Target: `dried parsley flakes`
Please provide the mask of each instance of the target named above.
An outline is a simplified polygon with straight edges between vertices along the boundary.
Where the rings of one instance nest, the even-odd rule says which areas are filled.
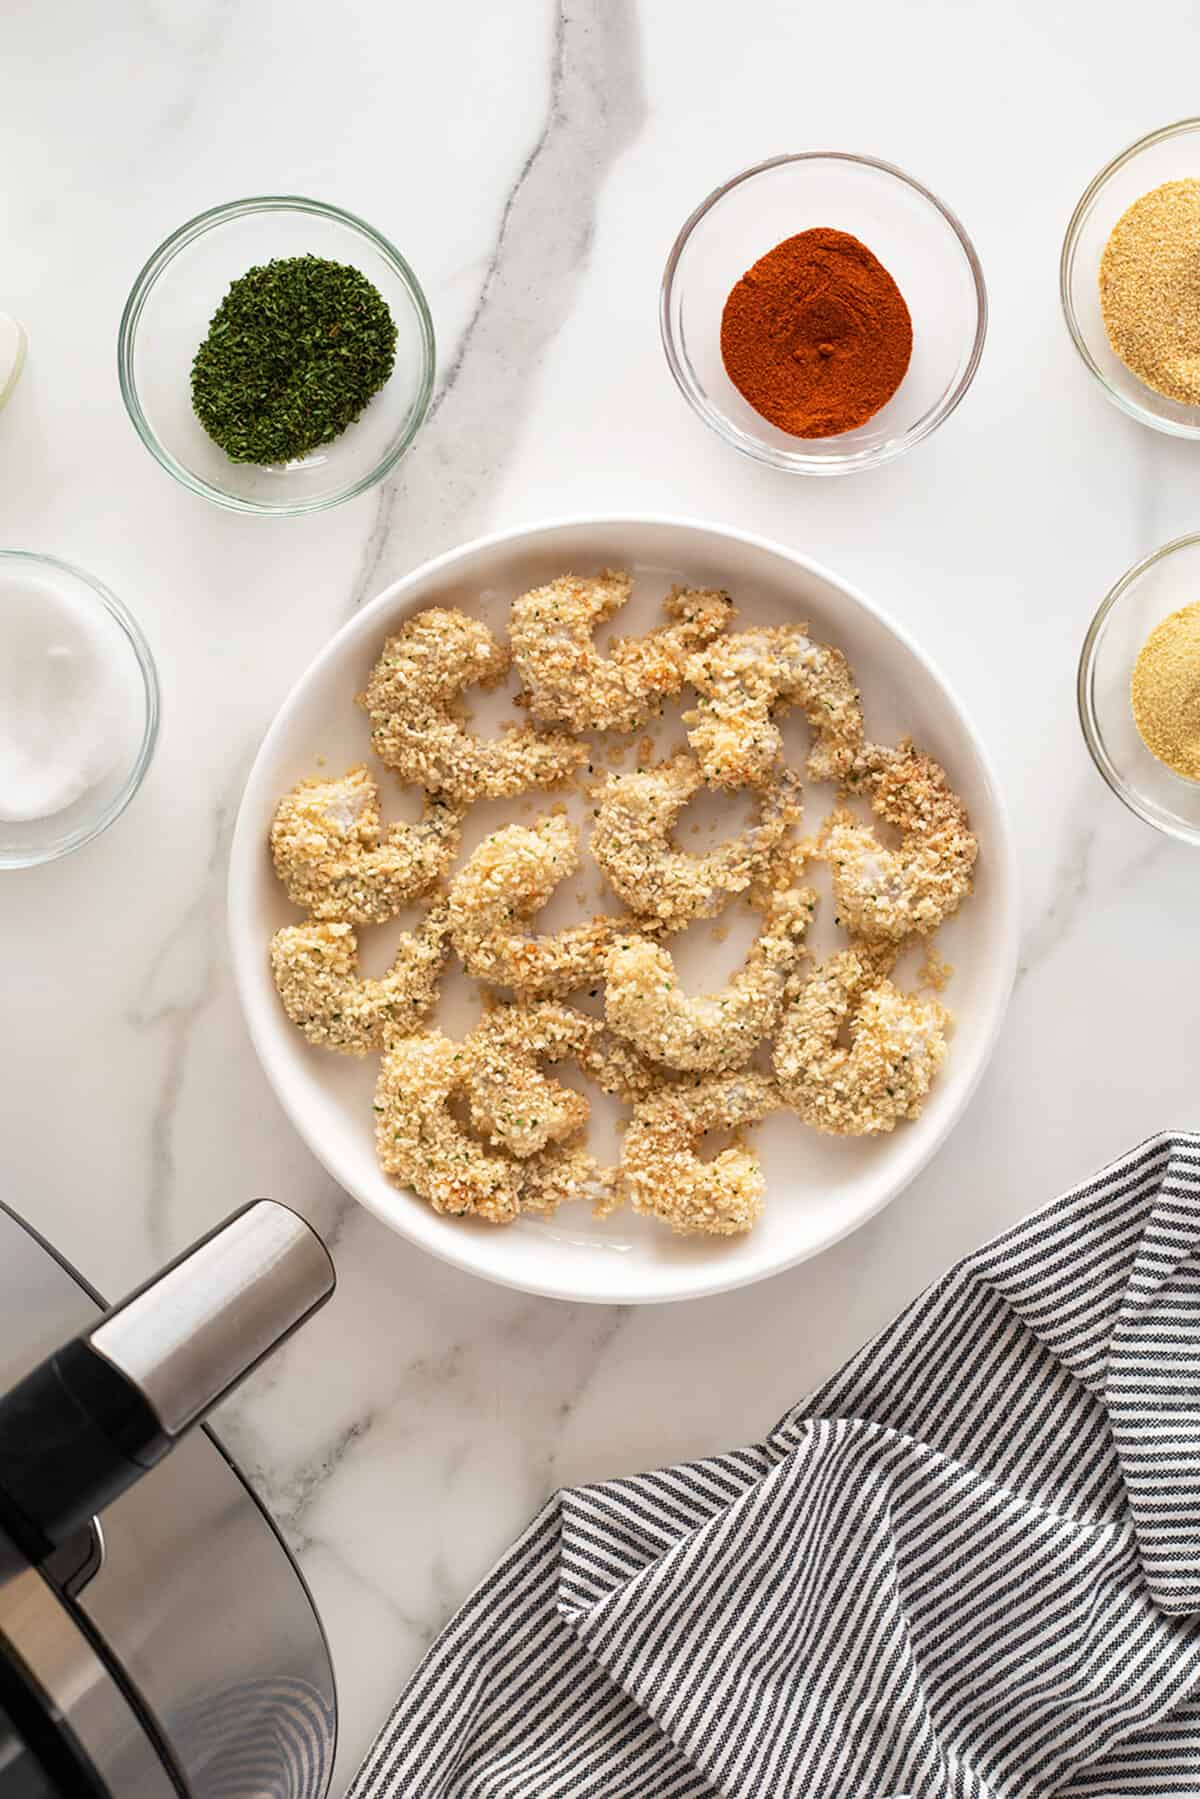
[[[295,460],[338,437],[359,415],[392,373],[397,337],[396,326],[383,296],[356,268],[309,254],[256,266],[233,282],[217,310],[191,367],[193,409],[206,432],[234,462],[267,465]]]

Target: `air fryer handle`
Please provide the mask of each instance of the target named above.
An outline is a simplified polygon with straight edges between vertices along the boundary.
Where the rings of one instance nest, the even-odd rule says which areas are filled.
[[[0,1521],[32,1560],[40,1562],[166,1455],[174,1444],[332,1294],[336,1278],[328,1252],[315,1232],[287,1207],[260,1199],[236,1213],[81,1335],[60,1348],[0,1400]]]

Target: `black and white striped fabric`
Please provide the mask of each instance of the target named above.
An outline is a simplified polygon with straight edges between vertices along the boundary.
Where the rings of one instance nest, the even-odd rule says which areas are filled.
[[[1116,1799],[1200,1794],[1200,1136],[1161,1136],[955,1267],[760,1445],[639,1477],[558,1493],[445,1631],[399,1701],[352,1787],[350,1799],[784,1799]]]

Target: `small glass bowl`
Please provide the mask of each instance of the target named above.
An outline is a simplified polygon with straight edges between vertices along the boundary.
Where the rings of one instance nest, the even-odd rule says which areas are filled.
[[[121,751],[108,772],[68,807],[49,816],[23,821],[0,820],[0,868],[16,869],[32,867],[59,858],[97,837],[122,814],[140,787],[152,757],[158,731],[160,703],[157,675],[149,646],[129,610],[100,581],[82,569],[49,555],[19,550],[0,550],[0,613],[14,584],[43,590],[74,611],[93,632],[98,648],[111,655],[114,673],[114,698],[121,707]]]
[[[1115,224],[1133,202],[1170,179],[1200,178],[1200,119],[1187,119],[1153,132],[1124,150],[1093,179],[1075,209],[1065,235],[1060,262],[1060,294],[1068,331],[1084,363],[1111,402],[1144,425],[1173,436],[1200,439],[1200,407],[1187,405],[1158,394],[1130,371],[1111,348],[1102,318],[1098,275],[1103,251]]]
[[[1132,567],[1108,594],[1092,621],[1083,646],[1078,670],[1077,697],[1083,734],[1097,767],[1114,793],[1143,820],[1172,837],[1200,845],[1200,783],[1175,774],[1146,748],[1134,721],[1130,688],[1135,661],[1150,632],[1169,615],[1200,598],[1200,534],[1175,539]]]
[[[841,475],[887,463],[929,435],[953,411],[969,387],[982,353],[987,321],[986,289],[978,256],[960,223],[940,200],[901,170],[877,159],[838,152],[811,152],[778,156],[740,173],[709,195],[684,224],[668,257],[661,288],[660,327],[668,365],[685,398],[704,421],[740,452],[776,468],[808,475]],[[913,316],[913,352],[908,371],[892,399],[864,425],[833,438],[801,440],[773,426],[747,403],[726,374],[720,351],[720,326],[726,298],[740,276],[780,240],[821,225],[859,236],[893,276]]]
[[[122,315],[118,340],[118,375],[126,408],[145,446],[181,484],[226,508],[256,514],[297,515],[332,507],[363,492],[386,477],[414,440],[427,411],[433,389],[435,352],[432,318],[417,279],[400,253],[365,222],[335,207],[301,197],[257,197],[213,208],[185,224],[155,251],[136,280]],[[390,379],[342,436],[298,461],[271,467],[233,463],[204,430],[191,407],[191,362],[229,285],[254,265],[309,253],[354,266],[376,286],[391,310],[398,332],[395,363]]]

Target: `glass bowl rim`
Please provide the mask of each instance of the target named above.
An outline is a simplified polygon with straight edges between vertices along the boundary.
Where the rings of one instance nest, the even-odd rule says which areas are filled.
[[[45,865],[63,857],[98,837],[121,815],[137,793],[149,767],[157,741],[161,715],[161,697],[156,665],[145,635],[130,609],[100,579],[73,562],[45,552],[0,547],[0,562],[23,562],[49,568],[85,585],[122,632],[131,647],[141,675],[145,705],[145,715],[140,745],[123,784],[101,812],[42,850],[11,855],[0,850],[0,869],[21,869]]]
[[[754,460],[791,473],[834,476],[886,464],[925,439],[956,409],[971,385],[981,360],[988,326],[988,298],[982,264],[970,236],[954,211],[925,185],[894,163],[862,153],[834,150],[783,152],[743,169],[712,190],[693,210],[677,233],[668,255],[660,285],[659,318],[661,344],[676,385],[696,414],[734,448]],[[974,337],[966,366],[947,395],[904,433],[886,445],[866,450],[821,456],[775,448],[737,429],[685,370],[671,318],[671,303],[679,264],[694,231],[713,208],[732,191],[757,176],[778,167],[801,162],[843,162],[873,169],[899,181],[925,199],[950,227],[962,250],[975,292],[976,318]]]
[[[1092,355],[1084,338],[1070,293],[1070,282],[1079,235],[1093,204],[1108,180],[1143,151],[1171,138],[1200,130],[1200,116],[1189,116],[1153,130],[1128,145],[1103,166],[1088,184],[1072,212],[1064,235],[1059,264],[1060,301],[1069,335],[1079,356],[1108,399],[1128,416],[1151,429],[1185,440],[1200,438],[1200,416],[1195,425],[1163,418],[1114,387]]]
[[[1077,670],[1076,689],[1077,710],[1084,739],[1095,766],[1112,792],[1141,820],[1166,835],[1193,845],[1200,845],[1200,828],[1160,815],[1146,806],[1123,776],[1108,750],[1091,698],[1091,680],[1098,644],[1108,617],[1133,586],[1155,565],[1180,550],[1200,547],[1200,532],[1182,535],[1157,548],[1128,568],[1104,597],[1090,623],[1082,646]]]
[[[355,497],[387,477],[411,445],[425,419],[432,399],[436,360],[436,341],[432,317],[423,289],[403,254],[363,218],[335,205],[296,195],[258,195],[210,207],[188,220],[157,245],[135,278],[121,315],[117,344],[118,376],[123,402],[143,444],[161,465],[185,487],[227,509],[259,516],[295,516],[322,511]],[[195,475],[174,457],[154,432],[142,408],[133,367],[134,345],[142,312],[160,275],[182,251],[222,223],[259,212],[295,211],[329,218],[366,238],[390,265],[407,292],[416,317],[421,344],[421,373],[408,426],[370,470],[353,482],[329,495],[277,504],[243,498]]]

